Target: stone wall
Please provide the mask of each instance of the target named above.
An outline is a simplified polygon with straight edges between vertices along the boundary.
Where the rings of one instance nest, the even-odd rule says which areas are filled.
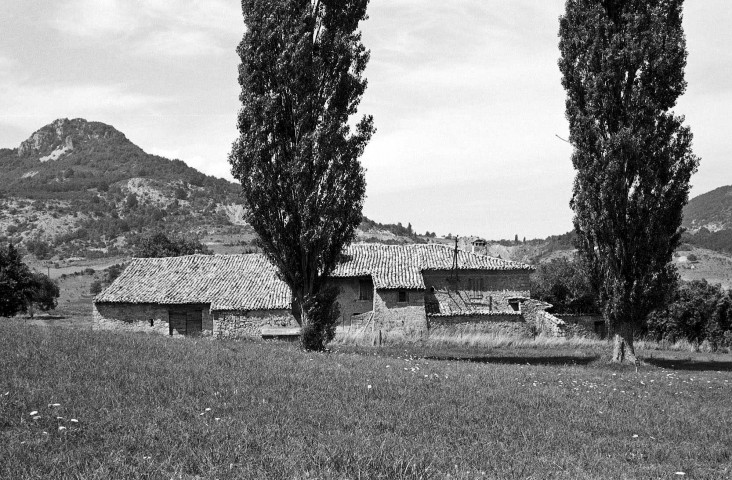
[[[557,314],[556,317],[564,321],[567,325],[567,331],[573,335],[589,338],[603,339],[607,338],[607,329],[603,315],[571,315]]]
[[[263,327],[281,328],[290,328],[298,326],[290,310],[257,310],[241,312],[229,311],[220,311],[214,312],[213,319],[213,332],[214,336],[224,338],[261,338],[261,331]]]
[[[171,335],[169,320],[169,309],[188,309],[202,312],[202,335],[210,335],[213,330],[213,323],[208,305],[188,305],[184,306],[174,305],[117,303],[93,303],[93,330],[122,330],[164,335]],[[177,332],[173,331],[172,336],[180,336]]]
[[[486,310],[500,312],[513,311],[509,304],[509,299],[517,297],[530,297],[529,272],[521,272],[487,271],[475,270],[459,271],[457,284],[451,277],[451,272],[441,271],[423,271],[424,280],[428,294],[433,287],[436,291],[446,291],[455,292],[475,309]]]
[[[329,283],[338,287],[340,291],[337,301],[339,305],[340,313],[340,325],[346,327],[355,327],[361,324],[364,314],[372,311],[373,307],[373,300],[360,300],[360,279],[356,278],[334,278],[329,280]],[[366,280],[369,282],[373,298],[374,292],[370,277],[366,277],[362,280]]]
[[[418,339],[427,336],[427,323],[424,302],[424,292],[417,290],[406,290],[407,302],[399,302],[399,290],[376,290],[374,301],[374,315],[373,319],[375,334],[380,331],[382,336],[402,337],[406,339]]]
[[[536,334],[553,337],[564,337],[566,326],[565,322],[551,314],[545,311],[547,304],[543,302],[533,299],[529,299],[521,305],[522,312],[528,323],[533,324]]]
[[[462,315],[458,316],[440,315],[428,317],[429,331],[429,336],[441,336],[454,337],[467,336],[475,334],[483,334],[529,338],[533,337],[533,329],[531,324],[527,323],[520,313],[499,313],[488,315]]]

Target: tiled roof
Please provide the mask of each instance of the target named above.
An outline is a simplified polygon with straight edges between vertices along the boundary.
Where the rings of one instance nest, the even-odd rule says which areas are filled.
[[[111,285],[97,296],[94,301],[100,303],[144,303],[175,304],[210,303],[212,310],[290,309],[290,295],[288,286],[277,278],[274,267],[260,254],[240,255],[196,255],[167,258],[136,258]]]
[[[240,255],[196,255],[180,257],[135,259],[112,284],[94,299],[99,303],[147,303],[170,304],[210,303],[212,310],[286,309],[290,307],[290,292],[286,284],[277,278],[275,269],[261,254]],[[344,251],[343,260],[333,273],[333,277],[360,277],[371,276],[376,289],[425,289],[422,270],[452,270],[454,248],[437,244],[409,245],[353,244]],[[532,270],[529,265],[458,251],[458,267],[462,270]]]
[[[455,248],[446,245],[436,244],[392,245],[372,244],[353,244],[346,249],[343,260],[332,275],[336,277],[372,276],[376,289],[425,289],[422,271],[452,270]],[[532,271],[534,267],[524,264],[458,250],[458,269],[463,270],[512,271]]]

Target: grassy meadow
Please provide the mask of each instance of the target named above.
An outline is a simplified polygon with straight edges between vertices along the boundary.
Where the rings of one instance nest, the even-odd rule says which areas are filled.
[[[160,337],[24,325],[22,321],[2,320],[0,342],[0,478],[306,478],[343,479],[606,478],[731,478],[732,474],[732,356],[727,355],[641,350],[648,364],[637,368],[608,366],[604,357],[606,346],[573,344],[496,346],[415,345],[378,348],[341,343],[328,354],[303,353],[291,344]]]

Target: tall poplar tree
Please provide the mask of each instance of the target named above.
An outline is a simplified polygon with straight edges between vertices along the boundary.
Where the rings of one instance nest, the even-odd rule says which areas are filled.
[[[372,117],[366,115],[352,128],[348,122],[356,113],[367,83],[362,76],[370,55],[362,44],[359,23],[366,19],[368,0],[241,0],[246,30],[238,49],[242,108],[237,119],[240,136],[234,144],[230,159],[233,175],[241,182],[248,205],[248,220],[259,236],[262,250],[291,289],[293,314],[302,327],[302,344],[307,349],[322,349],[333,337],[338,315],[335,290],[327,288],[326,279],[336,266],[344,246],[352,241],[361,219],[365,188],[364,172],[358,160],[375,130]]]
[[[571,205],[575,212],[574,225],[578,235],[579,249],[595,273],[606,320],[614,338],[613,362],[636,361],[632,337],[643,323],[649,312],[665,300],[666,293],[676,273],[671,263],[673,251],[679,244],[683,206],[688,202],[689,179],[699,164],[691,149],[692,135],[683,118],[670,111],[687,86],[684,77],[687,53],[682,24],[682,0],[567,0],[565,13],[560,19],[560,67],[563,85],[567,93],[566,111],[574,153],[572,159],[576,174]]]

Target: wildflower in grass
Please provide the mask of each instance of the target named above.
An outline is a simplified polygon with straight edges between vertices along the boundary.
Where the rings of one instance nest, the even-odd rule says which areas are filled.
[[[64,418],[59,416],[55,418],[58,420],[62,420]]]
[[[48,404],[48,406],[49,408],[58,407],[61,405],[57,403],[53,403],[55,404]]]
[[[370,389],[368,390],[372,389],[372,385],[367,385],[367,389]]]
[[[66,427],[64,426],[59,426],[58,430],[61,431],[66,430]]]
[[[34,420],[38,420],[42,417],[40,416],[35,416],[31,418]]]
[[[207,408],[206,407],[205,412],[211,411],[211,408]]]
[[[31,416],[33,416],[38,414],[38,411],[33,411],[28,414]]]
[[[78,423],[78,420],[76,419],[71,419],[70,421],[74,423]]]

